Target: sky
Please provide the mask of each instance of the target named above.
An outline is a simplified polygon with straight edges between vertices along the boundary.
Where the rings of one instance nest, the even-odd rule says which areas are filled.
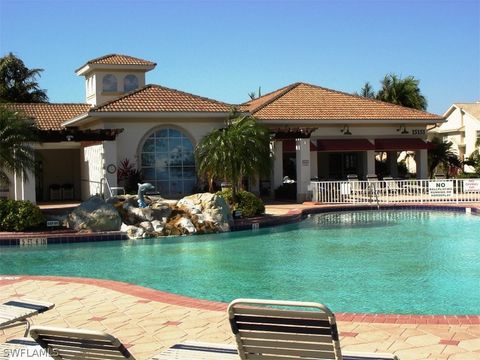
[[[351,93],[359,90],[367,80],[378,90],[381,79],[387,74],[394,73],[403,77],[412,76],[420,80],[420,89],[427,99],[429,112],[443,114],[453,102],[472,102],[480,100],[480,0],[264,0],[156,0],[0,0],[0,57],[11,52],[23,60],[27,67],[44,69],[39,81],[41,89],[46,89],[51,102],[85,102],[84,78],[76,76],[74,70],[94,58],[113,53],[130,55],[155,62],[158,67],[147,74],[147,83],[154,83],[231,103],[241,103],[250,99],[247,94],[260,88],[263,94],[295,82],[301,81]]]

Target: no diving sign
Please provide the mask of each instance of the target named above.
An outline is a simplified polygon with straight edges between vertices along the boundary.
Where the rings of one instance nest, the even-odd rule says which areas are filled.
[[[442,181],[430,181],[429,184],[429,192],[430,196],[435,197],[449,197],[453,196],[453,182],[450,180],[446,180]]]

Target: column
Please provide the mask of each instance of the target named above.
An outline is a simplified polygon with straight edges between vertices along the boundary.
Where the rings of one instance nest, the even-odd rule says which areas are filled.
[[[319,177],[318,170],[318,152],[316,151],[311,151],[310,154],[310,169],[311,171],[310,176],[311,180],[313,178],[317,178]]]
[[[303,138],[301,139],[296,139],[296,156],[297,196],[297,202],[304,202],[307,198],[308,186],[310,183],[310,138],[305,139]]]
[[[13,189],[14,187],[14,200],[27,200],[35,204],[36,202],[35,176],[32,172],[28,172],[28,181],[22,173],[15,173],[13,177],[14,184]]]
[[[398,175],[397,152],[395,151],[388,151],[387,154],[387,164],[389,169],[390,175],[391,176],[395,178],[396,177],[398,177]]]
[[[273,144],[274,161],[273,168],[273,176],[272,191],[273,191],[283,184],[283,143],[280,139],[280,141],[274,141]]]
[[[366,174],[364,175],[375,174],[375,150],[367,150],[366,153]]]
[[[427,149],[416,150],[415,153],[416,171],[416,175],[417,179],[428,179],[428,154]]]

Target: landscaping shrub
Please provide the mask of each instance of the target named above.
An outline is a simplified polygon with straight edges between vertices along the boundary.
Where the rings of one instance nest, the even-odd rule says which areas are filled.
[[[138,190],[138,183],[142,183],[142,176],[141,172],[136,168],[136,164],[127,159],[122,160],[120,163],[117,173],[117,179],[119,186],[123,186],[127,194],[136,194]]]
[[[28,201],[4,200],[0,200],[0,231],[22,231],[40,226],[46,221],[40,209],[35,205]]]
[[[231,189],[226,189],[222,191],[216,193],[223,197],[230,206],[233,211],[241,211],[243,217],[252,217],[264,213],[265,207],[263,201],[252,193],[242,190],[237,193],[237,201],[238,202],[234,203]]]

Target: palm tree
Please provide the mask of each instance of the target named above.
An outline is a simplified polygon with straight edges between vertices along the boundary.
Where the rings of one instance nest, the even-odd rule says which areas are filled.
[[[37,141],[37,129],[34,125],[33,122],[18,112],[13,112],[0,105],[0,184],[5,185],[10,183],[7,173],[13,174],[14,172],[23,174],[24,179],[28,180],[28,171],[34,171],[35,165],[35,161],[34,150],[30,143]]]
[[[428,151],[428,158],[429,174],[431,179],[434,175],[435,169],[441,164],[445,170],[447,170],[452,167],[462,168],[462,163],[458,157],[451,148],[453,143],[449,141],[445,142],[441,139],[436,137],[432,139],[431,143],[435,146]],[[448,170],[447,173],[448,176]]]
[[[8,55],[0,59],[0,102],[13,102],[17,103],[34,102],[47,102],[48,100],[45,90],[40,89],[36,79],[44,69],[28,69],[22,61],[10,52]]]
[[[361,93],[356,93],[357,95],[362,96],[368,98],[375,98],[376,96],[375,92],[373,89],[372,85],[367,81],[362,88],[360,92]]]
[[[419,80],[416,80],[413,76],[409,76],[403,79],[394,74],[387,74],[381,82],[381,88],[376,96],[377,99],[383,101],[407,107],[422,110],[426,110],[427,106],[427,100],[421,93],[419,86]]]
[[[197,169],[199,176],[208,179],[209,190],[212,191],[214,180],[223,180],[231,183],[233,196],[235,198],[238,191],[241,187],[242,178],[250,176],[268,174],[271,166],[270,135],[268,129],[261,125],[251,116],[239,114],[234,110],[227,121],[224,128],[214,130],[204,137],[197,146],[195,150]]]
[[[476,148],[468,157],[462,164],[467,165],[473,167],[476,174],[480,176],[480,149],[479,151],[480,145],[480,138],[477,138],[475,146]]]

